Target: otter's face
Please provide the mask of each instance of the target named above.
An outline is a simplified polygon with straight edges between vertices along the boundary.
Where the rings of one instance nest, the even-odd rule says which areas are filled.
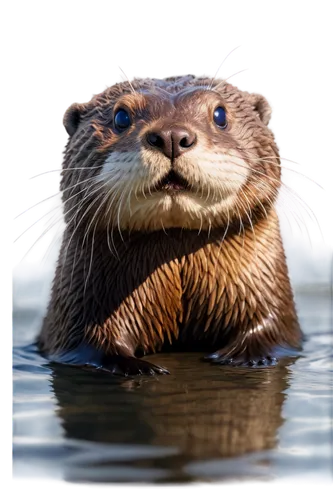
[[[125,84],[112,87],[85,105],[73,105],[66,113],[64,123],[71,137],[66,152],[62,184],[67,220],[90,218],[92,228],[97,223],[122,230],[156,230],[177,227],[192,229],[207,229],[229,225],[234,221],[248,223],[253,210],[264,210],[274,202],[280,183],[280,173],[278,151],[272,134],[267,127],[270,110],[265,98],[255,94],[247,94],[224,82],[216,83],[216,89],[210,88],[208,79],[174,79],[172,84],[164,80],[135,80],[131,86]]]

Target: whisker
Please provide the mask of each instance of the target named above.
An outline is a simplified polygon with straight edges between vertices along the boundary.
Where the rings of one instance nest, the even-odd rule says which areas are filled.
[[[97,191],[95,192],[99,193],[97,200],[95,198],[93,201],[87,208],[82,217],[81,219],[82,221],[84,217],[89,211],[96,201],[100,201],[101,197],[103,198],[103,201],[107,199],[110,195],[108,192],[103,191],[104,188],[110,184],[110,179],[107,179],[103,184],[99,185]],[[86,240],[86,237],[89,232],[89,230],[96,217],[98,213],[98,208],[92,217],[90,222],[86,228],[82,242],[82,248]]]
[[[257,242],[254,228],[251,217],[252,217],[252,213],[250,204],[248,198],[245,193],[241,186],[240,190],[242,193],[245,199],[246,204],[248,205],[249,213],[245,208],[245,213],[249,222],[252,231],[254,247],[255,259],[257,262],[259,267],[259,262],[257,250]]]
[[[306,217],[316,221],[316,226],[320,226],[320,221],[317,214],[315,210],[307,208],[307,210],[304,206],[307,202],[298,192],[298,191],[291,186],[285,184],[287,180],[283,179],[276,179],[259,170],[254,168],[255,167],[250,166],[251,170],[260,176],[261,178],[264,177],[272,181],[280,186],[279,190],[285,192],[287,197],[293,197],[290,199],[294,200],[296,198],[300,202],[302,202],[302,211],[308,216]],[[254,187],[258,188],[258,185],[249,179],[240,171],[237,173],[249,183],[251,183]],[[262,184],[262,188],[269,191],[273,194],[275,194],[271,186]],[[256,196],[262,208],[267,216],[267,213],[259,199]],[[239,159],[237,156],[233,158]],[[234,165],[237,165],[236,161]],[[290,211],[291,213],[291,207]]]
[[[208,191],[205,201],[206,204],[208,200],[210,195],[210,185],[208,182]]]
[[[294,160],[288,159],[279,155],[277,156],[273,156],[275,155],[263,157],[256,155],[254,155],[255,157],[263,159],[273,159],[286,161],[300,166],[300,163]],[[237,149],[243,151],[247,154],[248,154],[248,149],[244,148],[243,148],[240,146],[238,146]]]
[[[289,211],[289,213],[294,214],[295,218],[294,217],[294,221],[300,221],[303,223],[303,227],[306,223],[306,221],[302,221],[302,220],[298,215],[294,208],[283,198],[280,198],[280,200],[278,200],[278,204],[281,203],[283,203]],[[306,219],[309,219],[309,214],[302,205],[303,212],[304,211],[305,211]],[[290,191],[289,191],[284,194],[291,194]],[[299,225],[298,229],[302,232]]]
[[[240,236],[241,231],[243,234],[243,240],[242,247],[244,247],[244,243],[245,231],[244,227],[240,214],[238,207],[237,202],[235,204],[235,208],[237,211],[240,225],[239,236]]]
[[[210,238],[211,231],[212,227],[211,219],[209,217],[208,222],[208,234],[207,232],[208,238]]]
[[[120,197],[119,202],[117,214],[117,220],[118,230],[121,238],[124,243],[124,240],[121,232],[120,223],[120,217],[121,207],[124,196],[126,192],[126,191],[124,188],[123,191]]]
[[[141,188],[142,194],[145,199],[147,199],[145,192],[145,185],[144,182]]]
[[[34,238],[28,247],[24,252],[24,256],[23,257],[26,261],[27,259],[27,258],[31,253],[34,248],[34,243],[38,240],[40,242],[49,231],[49,230],[50,229],[46,228],[42,230],[36,238]],[[39,237],[39,240],[38,239]]]
[[[94,243],[95,233],[97,225],[97,220],[92,234],[92,239],[91,250],[89,266],[88,273],[85,281],[84,292],[84,296],[86,293],[86,291],[88,280],[90,276],[92,265],[93,256],[94,248]]]
[[[116,252],[116,256],[119,261],[121,259],[120,258],[115,245],[113,237],[113,227],[112,227],[110,232],[110,228],[111,216],[112,203],[110,199],[108,198],[107,208],[105,216],[107,219],[107,242],[110,252],[114,257],[114,255],[111,248],[110,241],[110,235],[111,237],[112,246]]]
[[[139,186],[137,183],[135,190],[134,191],[134,195],[137,201],[139,201],[137,191]]]
[[[47,208],[46,210],[45,208],[45,213],[43,215],[39,215],[35,220],[24,229],[21,231],[19,233],[12,241],[14,243],[16,243],[22,239],[26,234],[37,226],[37,224],[41,224],[45,218],[49,214],[47,213],[50,209],[51,208]],[[33,223],[36,222],[36,224]]]
[[[279,185],[279,191],[286,194],[283,195],[291,198],[292,200],[296,200],[302,204],[301,209],[306,215],[307,219],[311,219],[316,221],[316,226],[320,226],[320,222],[316,211],[308,207],[306,209],[304,205],[308,203],[306,201],[298,192],[298,191],[291,186],[286,184],[287,180],[283,179],[282,180],[273,178],[265,173],[252,167],[250,167],[252,171],[257,173],[260,178],[265,177]],[[300,233],[302,233],[301,227],[299,224],[299,219],[296,212],[292,208],[289,204],[284,208],[287,208],[292,215],[297,228]],[[240,171],[239,170],[238,174],[245,179],[246,179],[247,183],[252,185],[258,189],[258,183],[255,183]],[[262,188],[271,193],[276,195],[276,191],[274,191],[272,187],[268,185],[262,184]],[[258,197],[256,195],[256,199],[257,199],[267,218],[267,212]],[[273,206],[273,202],[269,201],[270,205]],[[282,201],[280,201],[279,206],[281,206]],[[288,202],[284,199],[285,204]],[[304,221],[302,225],[304,228]],[[259,181],[260,185],[262,183]],[[250,191],[254,194],[252,190]]]
[[[148,187],[148,191],[150,195],[151,196],[152,196],[151,187],[151,174],[149,171],[147,183]]]
[[[254,155],[249,155],[247,152],[247,156],[251,159],[254,159],[259,162],[263,163],[267,163],[266,162],[275,166],[278,168],[287,170],[297,174],[312,182],[321,189],[325,191],[325,188],[322,186],[316,181],[302,172],[300,172],[296,170],[281,164],[281,163],[277,164],[277,163],[273,161],[268,160],[275,159],[279,160],[279,157],[261,157]],[[298,165],[300,165],[298,163],[294,162],[292,162]],[[290,161],[291,163],[291,160],[284,160],[286,161]]]
[[[47,171],[41,172],[29,178],[28,179],[28,180],[32,180],[47,174],[52,173],[67,171],[82,170],[94,170],[102,167],[99,165],[96,166],[92,167],[74,167],[64,168],[54,169]]]
[[[222,245],[225,239],[229,228],[230,222],[230,215],[228,205],[227,208],[227,224],[221,241],[219,245],[217,257],[216,261],[218,262],[219,257],[222,250]],[[215,268],[215,279],[216,279],[218,267],[217,265]]]
[[[198,182],[197,187],[197,189],[195,193],[195,196],[199,196],[198,195],[200,189],[200,185]]]
[[[198,232],[198,236],[200,235],[202,228],[203,224],[203,220],[202,216],[201,211],[199,211],[200,221],[200,227]]]
[[[85,179],[85,180],[78,182],[73,186],[70,186],[61,190],[54,194],[38,202],[32,206],[28,208],[16,216],[15,216],[13,220],[15,220],[34,208],[47,201],[57,196],[62,195],[62,193],[67,192],[67,191],[76,187],[81,184],[86,183],[92,179]]]
[[[241,193],[242,191],[244,198],[245,196],[245,200],[249,209],[250,218],[251,216],[252,218],[252,213],[251,208],[248,197],[246,195],[244,191],[244,188],[243,190],[241,186],[240,188]]]
[[[131,187],[128,195],[128,203],[129,211],[129,215],[130,219],[132,217],[131,202],[131,195],[133,191],[133,187]]]
[[[217,70],[208,87],[207,86],[207,90],[211,90],[215,79],[217,75],[224,63],[234,51],[236,51],[239,47],[240,49],[240,45],[230,51],[225,57],[222,62],[219,66]]]
[[[65,202],[65,206],[69,201],[77,196],[82,195],[85,191],[87,192],[83,195],[83,199],[79,201],[64,214],[64,218],[69,213],[75,208],[79,206],[79,208],[71,219],[68,224],[69,225],[73,222],[80,210],[82,205],[86,202],[88,197],[90,198],[94,195],[98,193],[100,189],[100,186],[95,184],[96,183],[91,183],[91,184],[82,189],[77,193],[71,196]],[[93,189],[90,190],[91,186]]]
[[[127,80],[128,83],[132,92],[132,93],[136,94],[137,93],[133,87],[132,84],[127,76],[120,66],[118,66],[120,70],[123,74]]]
[[[255,197],[262,209],[265,214],[266,218],[268,217],[267,211],[266,210],[260,199],[255,195],[253,191],[251,191],[251,194]],[[257,188],[257,185],[249,180],[248,179],[248,183],[252,185]],[[272,200],[268,197],[267,196],[269,203],[270,201],[270,206],[273,207],[273,203]]]
[[[297,190],[288,185],[285,185],[282,181],[280,188],[280,193],[284,196],[291,197],[292,201],[296,199],[299,202],[297,206],[301,208],[305,215],[307,220],[309,219],[314,222],[317,218],[316,226],[320,227],[320,220],[316,211],[312,209],[308,211],[304,206],[304,205],[299,198],[301,197]],[[299,223],[300,219],[297,213],[289,203],[283,198],[279,197],[276,202],[280,209],[284,211],[283,204],[287,206],[284,207],[293,215],[293,220],[296,225],[298,232],[301,233],[303,232]],[[274,193],[270,187],[260,183],[264,189]],[[247,181],[255,187],[258,188],[258,184],[250,180]],[[261,206],[265,211],[267,216],[266,211],[258,197],[256,197]],[[267,200],[272,207],[273,203],[271,200]],[[302,221],[302,225],[305,226],[305,221]],[[303,201],[306,201],[304,197]],[[288,218],[286,216],[286,221]],[[320,230],[320,231],[322,235],[322,231]]]
[[[66,300],[68,300],[69,295],[72,289],[74,273],[75,268],[76,264],[76,259],[78,247],[79,241],[79,239],[77,239],[77,242],[75,248],[75,252],[74,254],[72,267],[70,281],[70,285],[69,285],[66,297]]]
[[[100,201],[102,197],[102,201],[99,205],[86,228],[83,239],[82,246],[84,245],[86,237],[89,232],[90,228],[92,225],[101,208],[104,206],[104,202],[108,199],[109,194],[102,191],[103,187],[104,189],[105,184],[99,187],[99,191],[100,191],[97,197],[98,201]],[[96,225],[97,223],[98,222],[96,218]]]
[[[265,177],[266,177],[272,181],[273,179],[273,181],[278,183],[281,184],[286,181],[276,179],[268,175],[261,171],[256,169],[250,165],[249,164],[249,168],[254,172]],[[282,168],[280,169],[284,169],[290,173],[290,169],[287,168],[282,165],[276,165]],[[293,169],[293,174],[297,175],[299,172],[294,170]],[[267,162],[270,163],[276,164],[275,162]],[[238,157],[234,157],[234,158],[239,159]],[[242,173],[238,172],[239,175],[242,175],[240,174]],[[311,178],[307,177],[307,179],[309,179]],[[311,181],[311,179],[310,182],[314,185]],[[260,159],[260,157],[257,158]],[[302,177],[303,179],[305,178],[303,177]]]
[[[98,197],[93,199],[91,203],[90,203],[81,217],[78,223],[75,222],[75,226],[73,231],[70,237],[64,253],[63,263],[61,275],[60,280],[61,283],[62,281],[64,266],[67,260],[67,256],[72,240],[85,216],[89,211],[95,204],[95,203],[99,201],[101,195],[102,197],[103,193],[100,193]],[[81,202],[79,208],[74,215],[70,221],[69,220],[68,226],[70,226],[73,221],[76,217],[81,209],[82,204],[84,204],[87,200],[86,201],[87,195]],[[100,186],[96,186],[97,190],[94,194],[102,189]],[[81,247],[81,253],[82,251],[84,243],[84,242],[83,240]],[[90,195],[93,193],[89,193]]]
[[[225,84],[226,81],[229,80],[234,80],[240,76],[245,74],[249,72],[249,70],[244,67],[246,66],[241,66],[240,68],[235,71],[234,71],[228,75],[225,76],[221,82],[216,85],[215,84],[214,90],[218,88],[220,85]]]
[[[18,212],[13,218],[15,222],[16,222],[24,217],[31,212],[36,208],[44,203],[48,203],[48,199],[46,201],[45,198],[52,198],[51,199],[51,200],[56,197],[57,193],[51,193],[49,194],[44,196],[39,200],[32,203]],[[25,213],[21,215],[19,215],[19,214],[24,211]]]
[[[163,221],[161,218],[160,220],[162,227],[163,232],[168,236],[168,234],[165,229],[163,222]]]

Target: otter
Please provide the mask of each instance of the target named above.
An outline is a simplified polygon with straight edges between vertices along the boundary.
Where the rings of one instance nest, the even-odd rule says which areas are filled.
[[[286,349],[299,349],[301,337],[275,205],[281,182],[280,156],[273,134],[268,126],[272,110],[264,96],[242,91],[226,81],[188,75],[163,79],[138,79],[113,85],[84,104],[72,104],[64,115],[64,125],[69,136],[65,151],[60,186],[66,225],[47,311],[38,340],[39,349],[52,360],[103,370],[118,375],[163,374],[169,371],[142,358],[148,354],[172,350],[205,352],[204,360],[221,365],[259,367],[276,365],[278,353]]]

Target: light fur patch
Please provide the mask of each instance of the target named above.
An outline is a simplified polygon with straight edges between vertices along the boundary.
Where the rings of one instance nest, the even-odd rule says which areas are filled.
[[[190,229],[208,229],[219,226],[229,213],[235,206],[237,194],[246,181],[249,174],[249,165],[234,152],[229,150],[222,152],[209,152],[205,148],[197,146],[174,161],[174,170],[180,174],[194,187],[191,191],[167,192],[157,192],[151,191],[154,185],[168,173],[171,167],[171,161],[160,153],[143,148],[137,152],[112,152],[105,162],[100,173],[96,178],[96,182],[103,185],[103,189],[105,193],[106,216],[109,226],[135,230],[157,230],[175,227],[182,227]]]

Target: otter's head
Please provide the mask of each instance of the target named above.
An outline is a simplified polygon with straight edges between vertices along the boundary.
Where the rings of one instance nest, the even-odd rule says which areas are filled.
[[[131,83],[116,84],[95,97],[88,104],[74,104],[66,111],[64,124],[70,137],[66,148],[61,187],[65,204],[65,219],[92,228],[96,225],[123,230],[151,231],[174,227],[193,229],[208,229],[238,222],[248,224],[254,213],[266,212],[275,200],[280,183],[280,173],[278,152],[273,135],[267,127],[270,116],[270,108],[263,96],[243,92],[223,81],[217,81],[212,88],[209,79],[190,76],[163,80],[135,80]]]

